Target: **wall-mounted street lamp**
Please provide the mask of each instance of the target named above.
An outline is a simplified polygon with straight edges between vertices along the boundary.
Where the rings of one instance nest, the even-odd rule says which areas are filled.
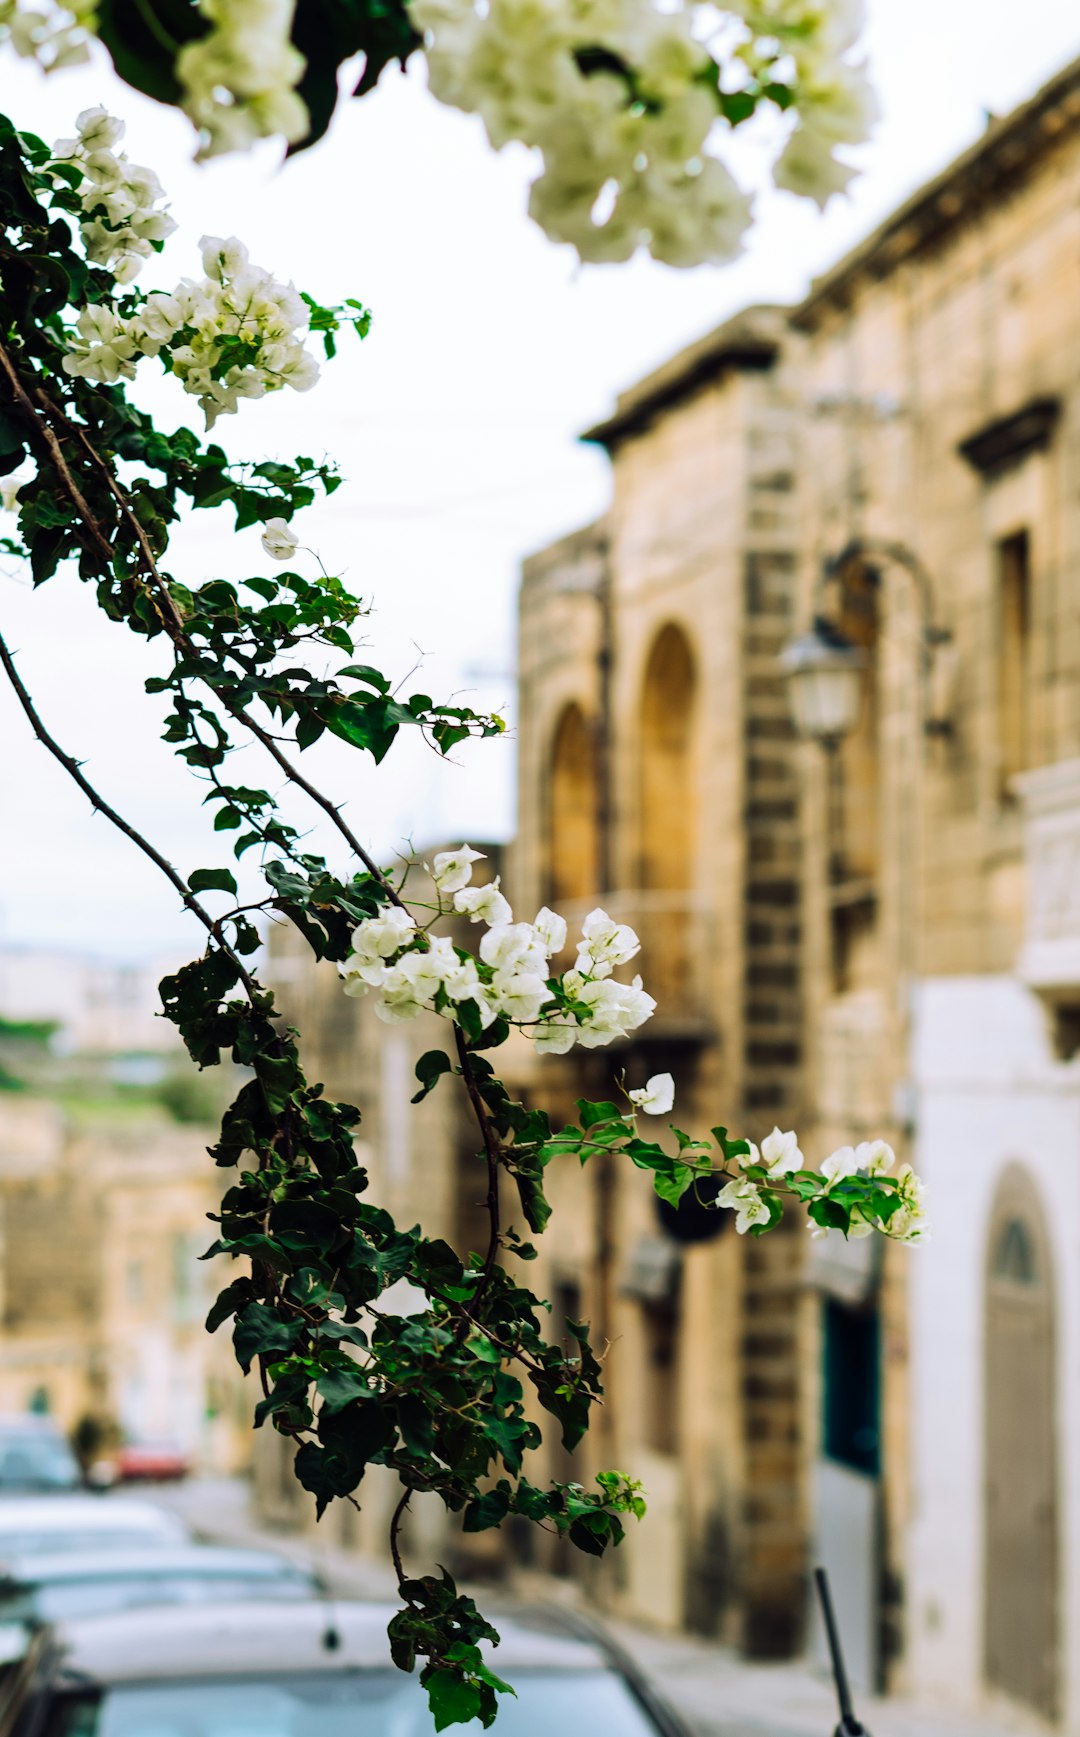
[[[798,735],[833,751],[856,724],[860,703],[864,656],[827,617],[817,616],[810,630],[788,643],[779,657],[786,680],[791,714]]]
[[[833,750],[857,722],[864,655],[825,616],[818,614],[810,631],[787,644],[779,659],[787,681],[791,715],[798,733]],[[943,657],[952,640],[951,631],[935,621],[930,575],[917,555],[905,545],[891,540],[856,538],[822,564],[818,596],[833,582],[843,583],[845,572],[856,563],[889,562],[905,570],[915,585],[920,608],[921,642],[920,667],[923,727],[928,735],[947,734],[951,727],[949,682],[934,679],[947,668]]]
[[[786,678],[791,717],[800,737],[818,742],[828,753],[828,856],[830,880],[838,885],[845,881],[843,772],[839,744],[858,725],[866,653],[851,643],[830,618],[818,612],[810,630],[790,642],[780,654],[780,666]],[[919,710],[926,735],[949,734],[953,662],[948,651],[952,635],[934,619],[932,586],[928,572],[914,552],[902,544],[886,540],[858,538],[823,563],[818,586],[819,610],[825,590],[834,583],[841,585],[853,566],[889,562],[904,569],[915,585],[920,611]]]

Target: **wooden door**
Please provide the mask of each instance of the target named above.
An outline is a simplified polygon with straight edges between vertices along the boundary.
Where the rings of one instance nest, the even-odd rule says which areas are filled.
[[[1020,1166],[1011,1166],[1001,1181],[992,1216],[986,1275],[985,1324],[985,1600],[984,1665],[987,1684],[1051,1721],[1059,1715],[1058,1521],[1053,1280],[1048,1239],[1035,1186]]]

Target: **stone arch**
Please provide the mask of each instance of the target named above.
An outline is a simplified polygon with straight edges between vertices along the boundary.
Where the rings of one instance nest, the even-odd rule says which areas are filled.
[[[599,890],[599,777],[595,732],[578,701],[567,702],[555,722],[549,761],[547,816],[548,856],[546,897],[556,910],[593,898]]]
[[[670,621],[655,635],[646,661],[640,698],[639,823],[640,886],[651,897],[643,902],[643,939],[646,945],[650,993],[675,994],[684,986],[689,962],[689,894],[695,882],[699,792],[695,761],[698,680],[695,658],[686,632]]]
[[[1054,1283],[1050,1242],[1038,1190],[1026,1168],[1014,1162],[1003,1172],[993,1202],[985,1261],[984,1430],[984,1668],[987,1684],[1051,1721],[1058,1717],[1060,1699],[1059,1592]]]

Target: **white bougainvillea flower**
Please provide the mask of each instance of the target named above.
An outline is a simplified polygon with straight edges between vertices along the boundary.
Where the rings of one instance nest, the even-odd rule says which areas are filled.
[[[212,26],[207,34],[183,46],[176,60],[176,73],[182,87],[182,107],[204,136],[199,159],[249,148],[260,138],[277,135],[294,144],[304,137],[311,125],[308,111],[296,88],[305,72],[306,60],[290,41],[295,0],[200,0],[200,9]]]
[[[804,1158],[798,1144],[798,1138],[794,1131],[782,1132],[776,1125],[773,1130],[762,1142],[760,1150],[760,1161],[766,1165],[771,1176],[779,1177],[804,1168]]]
[[[284,561],[291,559],[299,546],[299,538],[285,519],[277,517],[266,521],[260,540],[264,551],[275,560]]]
[[[856,1147],[855,1152],[859,1170],[872,1176],[886,1174],[892,1170],[896,1162],[894,1149],[885,1141],[880,1139],[868,1142],[862,1142]]]
[[[567,942],[567,924],[565,918],[544,906],[538,913],[533,926],[536,938],[548,956],[560,952]]]
[[[640,942],[636,934],[629,926],[620,924],[598,907],[586,917],[582,926],[582,938],[577,951],[577,968],[583,975],[595,977],[606,976],[618,965],[629,961],[640,949]]]
[[[18,510],[18,503],[19,491],[30,479],[26,474],[15,472],[0,478],[0,505],[5,511],[13,512]]]
[[[632,1090],[628,1094],[630,1101],[646,1114],[655,1115],[667,1114],[673,1107],[675,1091],[673,1076],[669,1073],[651,1076],[644,1087]]]
[[[454,894],[453,907],[456,912],[468,916],[473,923],[483,922],[494,928],[512,924],[513,914],[509,903],[500,890],[500,877],[496,877],[491,883],[481,887],[464,887]]]
[[[718,1208],[736,1211],[736,1231],[742,1236],[755,1224],[767,1221],[770,1215],[768,1205],[762,1197],[758,1186],[749,1178],[737,1178],[726,1185],[717,1196],[716,1203]]]
[[[826,1178],[826,1186],[830,1188],[843,1180],[856,1175],[860,1167],[858,1155],[852,1146],[847,1145],[838,1149],[823,1161],[820,1167],[820,1174]]]
[[[525,923],[500,925],[489,929],[480,942],[480,958],[497,972],[518,971],[543,978],[546,972],[547,956],[538,942],[532,925]]]
[[[456,849],[438,853],[434,857],[432,867],[432,877],[436,887],[441,893],[454,894],[468,885],[472,877],[472,864],[485,859],[484,854],[473,850],[466,843]]]

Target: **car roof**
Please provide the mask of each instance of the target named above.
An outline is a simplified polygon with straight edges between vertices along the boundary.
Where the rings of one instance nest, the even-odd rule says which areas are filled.
[[[47,1435],[55,1439],[66,1440],[56,1421],[48,1415],[30,1413],[0,1414],[0,1435]]]
[[[317,1579],[313,1571],[276,1552],[242,1548],[229,1548],[191,1543],[185,1545],[145,1546],[115,1549],[103,1553],[100,1549],[54,1550],[13,1555],[5,1559],[0,1574],[0,1588],[5,1582],[38,1585],[90,1579],[101,1580],[150,1575],[254,1576],[284,1576]]]
[[[67,1673],[102,1684],[257,1674],[392,1668],[386,1630],[395,1609],[393,1605],[321,1599],[301,1602],[237,1603],[215,1608],[176,1607],[152,1608],[65,1623],[59,1631]],[[527,1617],[497,1619],[502,1641],[493,1657],[497,1668],[596,1669],[610,1664],[601,1645],[569,1635],[557,1626]]]
[[[0,1549],[7,1534],[56,1532],[58,1536],[65,1531],[143,1532],[161,1539],[172,1538],[179,1542],[187,1538],[189,1530],[178,1515],[161,1506],[125,1497],[58,1493],[48,1495],[0,1496]]]

